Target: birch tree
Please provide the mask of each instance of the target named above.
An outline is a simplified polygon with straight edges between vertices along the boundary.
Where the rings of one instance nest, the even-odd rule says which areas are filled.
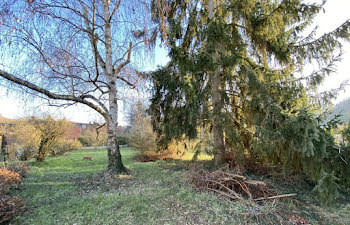
[[[3,64],[0,70],[0,77],[21,88],[23,92],[28,92],[48,101],[49,105],[62,106],[77,104],[82,104],[89,107],[99,113],[105,120],[108,132],[108,171],[120,173],[126,171],[122,161],[116,133],[118,122],[118,101],[120,97],[120,92],[128,88],[135,89],[143,75],[132,67],[131,62],[136,55],[149,50],[156,37],[156,31],[150,28],[150,22],[147,18],[149,15],[147,2],[141,1],[103,0],[76,0],[72,1],[64,0],[37,0],[35,1],[17,1],[1,13],[2,19],[0,38],[3,50]],[[5,59],[11,55],[16,55],[19,60],[12,61]],[[6,83],[7,88],[10,83]]]

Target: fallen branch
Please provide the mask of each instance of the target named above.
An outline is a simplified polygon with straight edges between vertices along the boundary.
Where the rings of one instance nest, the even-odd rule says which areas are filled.
[[[289,197],[295,196],[298,194],[293,193],[291,194],[287,194],[279,195],[268,197],[258,198],[253,200],[258,201],[272,199],[280,198]]]
[[[238,196],[238,195],[233,196],[225,192],[220,191],[215,189],[209,188],[207,188],[207,190],[215,192],[228,197],[234,200],[243,200],[243,198]]]
[[[252,180],[248,180],[244,182],[247,184],[256,185],[266,186],[266,183],[261,181]]]

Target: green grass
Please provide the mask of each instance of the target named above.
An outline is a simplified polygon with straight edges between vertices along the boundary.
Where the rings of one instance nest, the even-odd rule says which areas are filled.
[[[132,224],[285,224],[288,215],[302,215],[314,224],[335,224],[335,217],[327,218],[331,214],[323,215],[313,212],[314,208],[300,207],[287,200],[280,202],[269,201],[258,204],[250,201],[238,202],[233,202],[220,199],[214,195],[197,191],[190,186],[185,178],[186,165],[191,162],[173,160],[142,163],[133,161],[136,151],[130,148],[122,148],[122,154],[126,167],[131,170],[131,174],[111,177],[105,176],[103,172],[107,165],[106,150],[77,150],[60,157],[50,157],[43,163],[32,162],[30,172],[24,180],[24,185],[13,193],[27,200],[27,210],[10,223],[15,224]],[[93,161],[82,161],[83,156],[93,156]],[[325,212],[322,207],[319,212]]]
[[[197,156],[197,160],[201,161],[204,160],[204,161],[207,160],[212,160],[213,158],[213,156],[211,156],[205,153],[201,153]],[[193,151],[188,151],[181,157],[183,161],[184,160],[188,160],[188,161],[193,159],[193,157],[195,154],[195,152]]]

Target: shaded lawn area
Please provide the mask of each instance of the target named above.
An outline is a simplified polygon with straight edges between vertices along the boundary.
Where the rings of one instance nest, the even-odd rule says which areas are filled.
[[[131,170],[131,174],[112,177],[105,176],[103,172],[107,164],[107,154],[105,149],[91,150],[77,150],[70,152],[66,155],[54,158],[50,157],[43,163],[32,162],[30,172],[24,180],[24,185],[13,193],[27,200],[27,210],[22,215],[11,222],[11,224],[143,224],[270,224],[284,224],[290,215],[301,215],[313,224],[341,224],[345,221],[335,222],[333,214],[324,215],[315,213],[316,208],[309,209],[303,208],[287,200],[282,204],[271,201],[258,204],[248,201],[238,203],[222,200],[211,194],[196,191],[189,185],[184,176],[188,162],[180,161],[162,161],[142,163],[133,161],[133,157],[137,152],[131,148],[122,148],[122,154],[126,167]],[[92,156],[93,160],[89,162],[81,159],[85,156]],[[343,213],[346,214],[347,209],[345,207]],[[320,212],[325,212],[320,207]]]

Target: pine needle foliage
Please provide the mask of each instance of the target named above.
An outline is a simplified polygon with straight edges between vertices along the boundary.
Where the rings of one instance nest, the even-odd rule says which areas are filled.
[[[190,138],[197,138],[199,127],[215,127],[224,140],[224,150],[215,149],[223,154],[232,153],[238,159],[236,164],[245,163],[241,158],[250,159],[257,163],[263,163],[283,167],[286,172],[305,173],[317,185],[315,189],[327,202],[337,196],[339,186],[343,183],[342,175],[335,167],[344,167],[344,163],[334,161],[338,156],[329,125],[325,125],[314,115],[337,93],[329,92],[317,97],[315,91],[317,86],[321,84],[325,77],[335,71],[336,64],[340,59],[342,51],[342,41],[350,41],[350,20],[345,21],[341,26],[330,32],[321,36],[316,36],[316,29],[305,35],[312,25],[315,17],[322,9],[322,5],[315,3],[305,3],[299,0],[197,0],[193,1],[153,0],[153,13],[162,34],[162,39],[168,47],[171,60],[168,65],[153,72],[152,77],[154,84],[152,102],[150,109],[153,116],[153,123],[159,135],[159,144],[165,145],[174,138],[180,138],[184,135]],[[308,64],[318,65],[319,69],[307,75],[304,71]]]

